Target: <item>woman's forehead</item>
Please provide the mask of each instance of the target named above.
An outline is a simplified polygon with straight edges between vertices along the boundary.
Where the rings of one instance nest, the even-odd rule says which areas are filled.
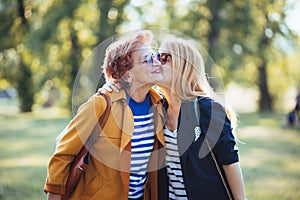
[[[146,44],[142,44],[142,46],[141,44],[139,48],[137,48],[137,51],[142,51],[140,52],[148,51],[152,51],[152,50],[151,46],[150,46]]]
[[[151,47],[147,45],[142,45],[137,49],[136,50],[134,53],[134,54],[142,56],[145,55],[149,55],[150,52],[150,54],[154,52],[153,51]]]

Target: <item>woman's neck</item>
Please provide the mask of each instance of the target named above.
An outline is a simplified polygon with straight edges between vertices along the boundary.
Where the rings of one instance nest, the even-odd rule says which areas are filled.
[[[168,103],[167,116],[167,120],[165,126],[167,128],[171,131],[173,131],[177,130],[178,124],[178,120],[182,101],[175,95],[168,90],[162,89],[163,92],[166,98]]]
[[[146,96],[151,88],[151,87],[148,86],[140,87],[137,88],[133,86],[125,90],[127,91],[127,92],[134,101],[138,102],[142,102],[144,101]]]
[[[180,110],[180,106],[182,101],[173,93],[169,90],[164,89],[166,88],[161,88],[162,91],[164,95],[165,96],[168,103],[169,107],[175,109],[179,107]]]

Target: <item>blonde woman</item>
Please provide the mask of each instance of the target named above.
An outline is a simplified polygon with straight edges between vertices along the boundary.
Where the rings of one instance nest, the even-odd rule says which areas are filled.
[[[166,161],[166,167],[160,170],[159,177],[159,199],[205,199],[209,200],[214,199],[245,199],[245,195],[243,179],[241,169],[239,163],[238,150],[236,146],[236,140],[233,133],[236,120],[234,112],[220,100],[208,83],[205,73],[204,64],[201,55],[197,49],[187,41],[176,37],[169,36],[164,38],[158,54],[161,62],[164,79],[158,84],[166,98],[168,103],[167,108],[167,119],[164,130],[167,150]]]
[[[225,104],[219,96],[213,90],[207,80],[202,56],[196,48],[189,42],[180,38],[169,35],[162,39],[163,42],[157,55],[162,65],[163,80],[158,83],[159,88],[166,98],[165,104],[166,114],[166,122],[164,126],[164,131],[166,146],[166,153],[165,166],[159,170],[158,186],[159,200],[176,199],[189,199],[193,200],[202,199],[206,200],[217,199],[245,199],[244,183],[239,161],[238,151],[234,134],[236,123],[236,115],[229,106]],[[111,91],[118,91],[118,85],[107,83],[104,87]]]

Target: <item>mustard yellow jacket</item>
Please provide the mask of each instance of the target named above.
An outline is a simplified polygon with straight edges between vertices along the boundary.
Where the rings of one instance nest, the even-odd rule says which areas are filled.
[[[106,93],[110,96],[112,104],[111,111],[107,122],[93,147],[90,151],[92,155],[87,169],[71,198],[75,200],[82,200],[86,199],[91,200],[115,200],[113,199],[123,200],[128,199],[129,178],[130,172],[131,144],[131,139],[134,128],[134,122],[132,112],[127,103],[125,91],[117,93]],[[44,191],[59,194],[64,194],[66,182],[68,177],[70,164],[78,153],[100,117],[106,108],[105,97],[94,95],[79,108],[76,115],[60,135],[57,140],[56,149],[49,162],[46,181]],[[149,161],[148,172],[148,177],[145,186],[145,192],[144,199],[157,199],[157,170],[163,159],[165,145],[163,131],[163,114],[161,102],[161,97],[155,90],[151,89],[150,94],[154,114],[155,126],[155,135],[154,150]]]

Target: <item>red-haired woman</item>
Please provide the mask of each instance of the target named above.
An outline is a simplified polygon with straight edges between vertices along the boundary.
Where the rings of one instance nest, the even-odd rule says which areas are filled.
[[[155,183],[157,164],[157,149],[164,147],[164,137],[162,127],[163,116],[161,102],[161,96],[150,87],[162,80],[161,67],[160,63],[154,55],[150,45],[153,37],[151,31],[140,31],[125,38],[120,39],[109,46],[106,51],[103,67],[106,78],[118,82],[122,88],[118,93],[108,93],[112,104],[108,120],[94,145],[90,151],[91,157],[86,171],[70,199],[109,200],[116,199],[120,200],[137,199],[153,199],[157,192]],[[70,165],[84,143],[89,134],[106,108],[105,100],[103,96],[94,95],[80,107],[77,114],[61,134],[58,140],[55,151],[50,160],[48,167],[48,172],[44,190],[48,193],[48,200],[60,199],[65,192],[66,183],[70,170]]]

